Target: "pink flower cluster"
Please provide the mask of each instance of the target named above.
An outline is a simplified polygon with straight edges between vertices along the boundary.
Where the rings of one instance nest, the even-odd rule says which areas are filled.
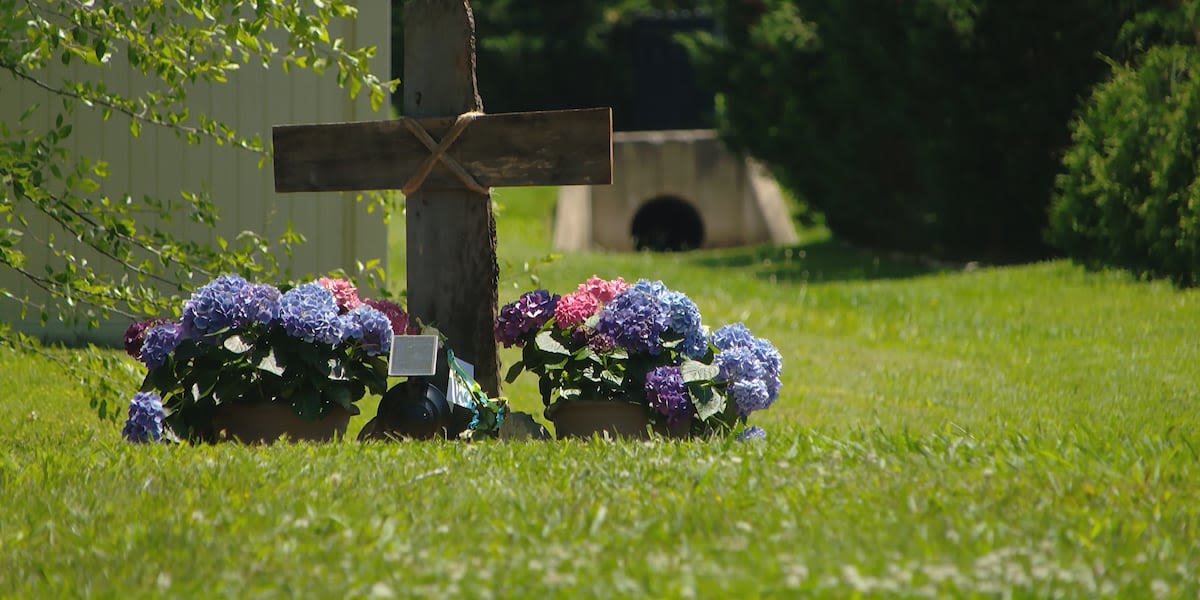
[[[362,305],[362,301],[359,297],[357,290],[352,283],[344,279],[336,278],[321,277],[317,282],[323,287],[332,293],[336,301],[340,313],[344,314]]]
[[[420,328],[399,305],[392,301],[384,299],[375,300],[373,299],[363,300],[363,303],[383,313],[390,321],[393,333],[400,335],[408,334],[413,335],[420,333]]]
[[[560,299],[555,308],[555,319],[558,326],[564,329],[578,325],[596,313],[606,304],[612,300],[615,296],[630,286],[620,277],[613,280],[605,280],[593,276],[578,286],[576,291]]]

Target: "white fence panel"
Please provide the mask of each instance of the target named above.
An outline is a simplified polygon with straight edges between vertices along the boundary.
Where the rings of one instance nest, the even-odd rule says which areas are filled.
[[[278,257],[294,277],[342,268],[352,273],[356,263],[377,259],[386,264],[387,238],[381,212],[367,213],[365,205],[354,201],[354,193],[275,194],[270,160],[259,169],[259,155],[209,143],[190,146],[170,131],[143,125],[140,137],[131,137],[128,118],[115,114],[105,123],[98,112],[81,107],[74,113],[68,147],[76,154],[102,158],[109,163],[109,174],[98,193],[114,198],[149,195],[184,207],[179,190],[208,191],[221,214],[215,231],[191,221],[182,210],[167,227],[175,236],[212,242],[218,234],[232,243],[240,231],[253,230],[275,240],[290,226],[309,240],[289,259]],[[372,112],[366,92],[353,101],[337,85],[333,68],[321,76],[294,69],[286,75],[278,67],[268,71],[253,63],[243,66],[225,85],[197,86],[189,91],[189,108],[227,122],[245,136],[259,135],[269,145],[271,127],[278,124],[332,122],[389,118],[387,101],[378,113]],[[120,317],[109,318],[98,330],[89,330],[82,324],[64,323],[54,314],[43,328],[36,310],[22,317],[19,304],[0,298],[0,318],[21,330],[50,340],[118,343],[128,321]],[[378,49],[371,68],[382,81],[390,78],[390,2],[359,2],[359,18],[330,32],[350,46],[373,45]],[[0,119],[12,125],[32,103],[41,105],[28,123],[35,127],[52,128],[60,101],[40,88],[8,77],[0,77]],[[26,202],[16,206],[31,221],[20,247],[29,256],[28,271],[41,274],[51,256],[48,243],[81,245],[65,237],[63,231]],[[149,83],[115,56],[113,65],[103,77],[112,90],[130,94],[144,89]],[[0,268],[0,288],[40,301],[33,284],[12,269]],[[119,267],[112,261],[79,249],[96,268],[120,275]],[[48,79],[84,77],[79,66],[58,67],[58,72],[49,72]]]

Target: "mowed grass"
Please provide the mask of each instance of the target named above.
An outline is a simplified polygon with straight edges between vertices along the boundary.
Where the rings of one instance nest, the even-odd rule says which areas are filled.
[[[784,392],[774,408],[751,419],[769,431],[764,443],[725,440],[644,443],[419,443],[177,447],[125,445],[115,427],[90,415],[80,385],[43,360],[0,352],[0,499],[0,596],[29,597],[738,597],[1196,597],[1200,590],[1200,418],[1200,295],[1110,272],[1088,273],[1062,261],[1002,268],[935,265],[859,252],[812,231],[793,247],[756,247],[666,255],[584,253],[547,262],[552,190],[503,190],[500,196],[501,301],[509,301],[535,283],[564,294],[589,275],[657,278],[693,297],[711,326],[739,320],[776,343],[784,357]],[[504,389],[516,407],[541,415],[534,380],[524,379]],[[402,260],[402,222],[398,222],[392,255]]]

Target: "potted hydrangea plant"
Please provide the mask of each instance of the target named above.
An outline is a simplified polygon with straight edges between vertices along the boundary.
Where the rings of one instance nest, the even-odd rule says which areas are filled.
[[[677,436],[730,431],[755,411],[769,408],[779,396],[782,361],[779,353],[769,341],[753,336],[742,323],[729,325],[712,332],[702,324],[699,309],[685,294],[668,289],[661,281],[641,280],[631,286],[622,279],[604,280],[593,276],[565,297],[542,290],[530,291],[501,309],[495,324],[496,339],[507,347],[521,346],[522,358],[510,368],[506,378],[510,383],[526,369],[537,375],[547,418],[553,422],[559,437],[587,436],[597,432],[640,437],[646,436],[648,427],[660,433]]]
[[[271,441],[284,434],[296,439],[326,439],[343,434],[351,415],[359,413],[355,403],[367,393],[382,394],[387,386],[387,357],[394,335],[409,331],[408,317],[398,305],[387,300],[362,300],[348,280],[324,278],[292,287],[249,282],[238,276],[224,275],[195,291],[184,305],[179,321],[162,319],[134,324],[126,331],[125,349],[149,369],[139,392],[134,398],[123,434],[130,440],[180,439],[197,441],[236,438],[246,441]]]

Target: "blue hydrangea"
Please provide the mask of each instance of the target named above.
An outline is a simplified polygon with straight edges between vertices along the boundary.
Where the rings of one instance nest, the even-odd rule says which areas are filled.
[[[727,381],[754,379],[761,379],[767,375],[767,371],[750,348],[742,347],[736,347],[719,352],[714,359],[714,363],[720,370],[718,378]]]
[[[682,354],[691,359],[699,359],[707,353],[708,347],[708,337],[702,326],[700,311],[693,301],[681,292],[667,291],[659,297],[666,305],[670,314],[670,331],[682,338],[679,349]]]
[[[142,363],[150,370],[161,367],[165,362],[168,356],[176,349],[183,339],[184,335],[182,325],[178,323],[168,322],[156,326],[145,332],[139,357]]]
[[[762,440],[766,438],[766,431],[758,426],[749,426],[744,429],[736,436],[736,440],[742,442],[757,440]]]
[[[269,324],[276,320],[279,316],[279,302],[281,298],[281,293],[275,286],[268,284],[247,284],[236,293],[233,314],[234,326],[240,327],[256,323]]]
[[[164,411],[160,395],[154,392],[139,392],[131,399],[127,420],[122,430],[122,436],[128,441],[137,443],[154,442],[160,441],[163,436],[163,427]]]
[[[668,339],[679,339],[678,351],[688,358],[699,359],[707,353],[708,347],[707,335],[702,325],[700,312],[694,302],[683,293],[670,290],[662,282],[642,279],[621,293],[601,312],[600,320],[607,323],[604,328],[597,326],[597,330],[607,334],[628,350],[646,352],[656,356],[661,353],[664,335]],[[615,330],[622,327],[628,330],[624,335],[616,335]],[[623,305],[620,299],[625,296]]]
[[[648,404],[650,408],[666,416],[669,424],[674,425],[691,418],[695,412],[695,408],[688,394],[682,378],[680,368],[673,366],[662,366],[654,369],[646,375],[644,387]]]
[[[641,352],[657,356],[663,351],[662,336],[670,324],[670,313],[666,305],[659,301],[653,290],[653,286],[643,286],[644,280],[620,293],[608,304],[600,312],[596,328],[598,332],[611,338],[620,346],[631,352]]]
[[[737,413],[741,416],[748,416],[751,412],[768,408],[772,403],[774,399],[770,397],[767,387],[764,381],[760,379],[736,380],[729,384],[727,393],[735,399]]]
[[[739,322],[721,327],[712,334],[712,342],[719,350],[726,350],[735,347],[750,347],[754,345],[755,338],[744,324]]]
[[[245,279],[235,275],[222,275],[194,292],[184,306],[182,322],[185,334],[189,337],[197,337],[207,335],[226,328],[235,326],[237,299],[238,292],[248,284]]]
[[[657,298],[662,296],[670,291],[661,280],[653,280],[641,279],[634,284],[630,288],[646,293]]]
[[[316,282],[311,282],[296,287],[283,294],[279,302],[279,319],[288,334],[310,343],[314,342],[335,345],[344,340],[343,324],[339,318],[339,310],[333,294]]]
[[[341,317],[345,339],[354,339],[359,341],[360,345],[368,355],[375,356],[390,352],[393,333],[391,322],[387,315],[380,311],[367,305],[361,305]]]
[[[767,408],[777,399],[781,386],[782,358],[777,349],[767,340],[753,336],[743,324],[738,323],[719,328],[712,336],[712,343],[719,349],[714,362],[720,368],[719,379],[728,382],[728,393],[735,398],[739,415],[745,416],[753,411]]]

